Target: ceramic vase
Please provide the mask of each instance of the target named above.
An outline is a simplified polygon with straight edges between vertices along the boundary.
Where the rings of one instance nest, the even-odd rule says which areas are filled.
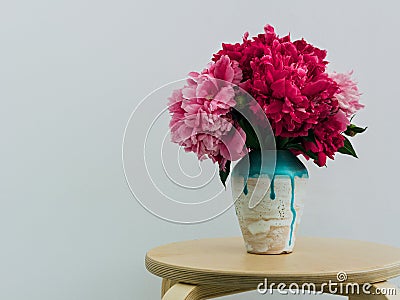
[[[308,172],[306,168],[299,159],[288,150],[276,150],[275,169],[271,175],[271,171],[265,173],[260,166],[260,152],[254,151],[249,154],[250,171],[247,176],[236,176],[231,180],[236,180],[236,186],[242,186],[243,190],[235,202],[235,208],[247,251],[254,254],[280,254],[292,252],[295,244],[296,232],[302,216],[304,204],[303,204],[306,184],[308,180]],[[252,194],[259,197],[258,204],[253,207],[248,203]],[[255,187],[258,181],[257,189]]]

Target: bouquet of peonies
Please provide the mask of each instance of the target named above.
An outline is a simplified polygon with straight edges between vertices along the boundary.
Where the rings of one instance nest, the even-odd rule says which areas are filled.
[[[255,99],[267,118],[273,130],[277,149],[287,149],[298,155],[302,155],[307,159],[311,158],[319,166],[325,166],[327,158],[333,159],[337,152],[357,157],[353,147],[346,136],[351,137],[366,130],[351,123],[352,117],[363,105],[359,103],[360,94],[356,84],[351,78],[351,73],[328,73],[326,67],[328,63],[325,59],[326,52],[302,40],[290,41],[290,35],[279,37],[272,26],[268,25],[264,29],[264,33],[250,39],[248,33],[244,35],[242,43],[230,44],[223,44],[222,49],[213,55],[212,62],[201,73],[191,72],[186,85],[173,93],[169,100],[169,108],[172,118],[170,124],[172,141],[184,147],[185,151],[195,152],[200,160],[208,158],[219,164],[221,178],[224,184],[230,170],[230,162],[241,158],[249,151],[259,148],[259,144],[254,142],[254,131],[244,123],[236,108],[239,101],[235,87],[240,87]]]

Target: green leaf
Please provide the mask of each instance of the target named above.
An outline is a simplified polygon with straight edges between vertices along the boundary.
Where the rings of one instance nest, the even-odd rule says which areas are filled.
[[[344,145],[343,147],[338,149],[339,152],[343,154],[350,155],[354,157],[358,158],[358,157],[350,141],[345,137]]]
[[[229,159],[226,163],[225,167],[225,171],[224,171],[220,168],[219,174],[220,178],[221,181],[225,188],[226,188],[226,187],[225,183],[229,175],[230,171],[231,160],[230,162]]]
[[[286,149],[286,146],[290,139],[288,138],[276,137],[276,145],[277,149]]]
[[[359,133],[362,133],[366,131],[367,127],[364,128],[356,126],[357,125],[351,124],[350,124],[344,132],[345,135],[352,137]]]
[[[260,149],[260,144],[258,140],[257,136],[253,128],[249,122],[245,119],[243,118],[238,121],[241,128],[242,128],[246,135],[246,145],[248,148],[255,149]]]
[[[305,153],[306,152],[303,146],[299,144],[288,144],[287,147],[287,149],[294,149],[299,150]]]
[[[317,142],[316,144],[316,139],[314,134],[313,131],[310,130],[308,136],[304,137],[304,140],[311,142],[313,142],[316,146]]]

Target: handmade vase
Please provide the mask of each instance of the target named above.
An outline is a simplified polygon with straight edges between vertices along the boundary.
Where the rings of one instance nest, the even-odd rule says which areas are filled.
[[[296,231],[300,222],[303,211],[303,205],[305,189],[308,178],[308,172],[306,168],[299,159],[288,150],[278,150],[276,153],[276,162],[274,171],[265,171],[260,165],[261,155],[259,151],[252,151],[249,155],[249,171],[247,176],[236,176],[231,179],[236,181],[235,185],[239,187],[242,186],[242,190],[235,202],[235,208],[244,240],[247,252],[257,254],[279,254],[292,252],[295,244]],[[255,198],[259,197],[258,204],[253,207],[249,204],[249,197],[254,194]],[[258,180],[257,189],[254,188]]]

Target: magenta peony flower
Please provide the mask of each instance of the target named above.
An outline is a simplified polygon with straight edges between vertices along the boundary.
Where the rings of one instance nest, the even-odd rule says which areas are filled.
[[[339,104],[340,109],[345,113],[347,117],[349,117],[354,114],[360,109],[365,106],[359,103],[360,95],[361,95],[358,89],[357,84],[351,79],[352,71],[347,73],[332,73],[328,76],[335,81],[338,85],[339,89],[335,96]]]
[[[219,60],[221,56],[226,55],[233,60],[237,60],[243,73],[243,81],[240,86],[252,95],[264,110],[271,124],[276,136],[289,137],[307,136],[313,127],[338,109],[338,103],[332,96],[339,90],[336,82],[329,77],[325,71],[326,62],[325,60],[326,52],[315,47],[302,40],[291,42],[289,36],[280,38],[274,33],[274,28],[268,25],[265,29],[265,33],[259,35],[251,40],[248,39],[248,34],[244,35],[243,43],[233,45],[223,44],[223,49],[214,55],[214,60]]]
[[[184,147],[185,151],[190,151],[196,153],[199,159],[202,160],[208,157],[214,162],[218,162],[222,170],[225,170],[225,165],[227,161],[237,160],[244,156],[247,152],[245,145],[246,136],[244,132],[233,120],[231,114],[231,109],[236,105],[235,96],[235,92],[232,83],[239,83],[242,78],[242,72],[238,67],[238,63],[231,61],[228,56],[221,56],[221,58],[200,73],[193,72],[189,74],[190,78],[187,81],[187,85],[181,89],[174,91],[169,100],[169,110],[172,116],[170,126],[172,141]]]

